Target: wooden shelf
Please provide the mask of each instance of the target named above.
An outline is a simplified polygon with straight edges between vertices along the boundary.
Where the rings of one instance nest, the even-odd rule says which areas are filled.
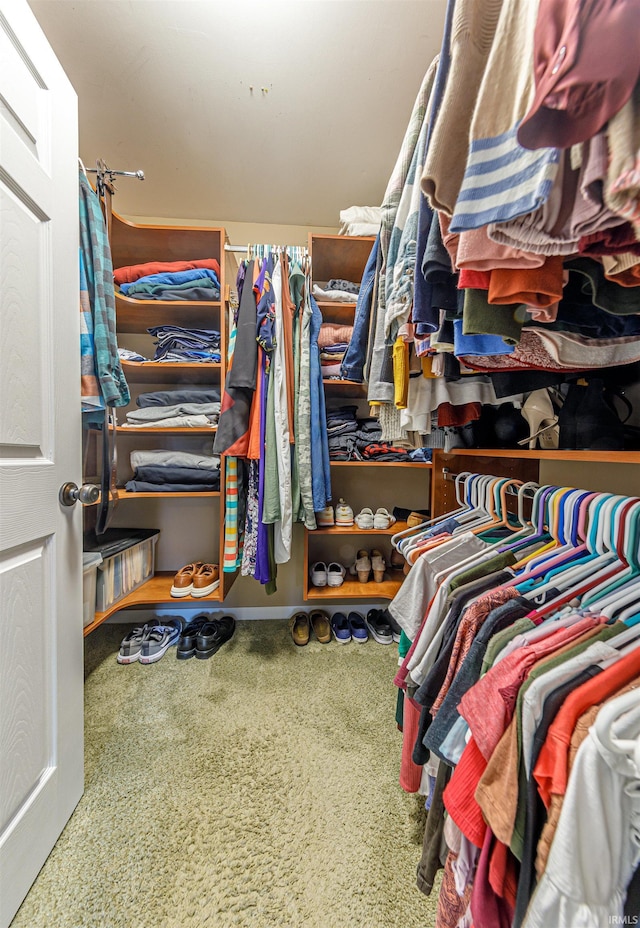
[[[446,454],[475,457],[510,458],[537,460],[578,461],[606,463],[627,463],[636,464],[640,463],[640,452],[624,451],[601,451],[539,450],[517,449],[477,449],[455,448]]]
[[[355,316],[356,303],[332,301],[317,301],[318,306],[321,311],[324,322],[341,325],[353,325]]]
[[[189,492],[129,492],[123,488],[117,488],[117,500],[126,500],[147,498],[150,499],[158,499],[177,498],[181,499],[188,498],[212,498],[221,496],[220,491]]]
[[[176,324],[189,328],[219,328],[220,301],[176,301],[138,300],[127,297],[116,290],[116,303],[117,331],[123,333],[146,333],[147,328],[152,326]]]
[[[318,600],[375,599],[385,599],[392,600],[402,585],[404,574],[398,570],[399,577],[392,579],[390,574],[385,574],[385,580],[379,584],[372,580],[365,584],[361,583],[356,579],[346,579],[340,587],[324,587],[318,588],[310,585],[305,596],[306,601]]]
[[[128,381],[140,383],[181,383],[185,384],[202,383],[208,383],[219,380],[222,367],[221,362],[137,362],[121,360],[123,372]]]
[[[352,467],[392,467],[396,468],[401,467],[419,468],[428,469],[432,468],[432,464],[425,462],[416,462],[412,461],[400,462],[389,462],[385,461],[381,462],[371,461],[336,461],[330,460],[331,467],[337,467],[341,466]]]
[[[157,434],[200,434],[210,434],[217,432],[217,426],[205,427],[174,427],[168,428],[148,426],[141,427],[121,425],[115,429],[118,434],[134,435]]]
[[[357,525],[349,526],[342,526],[320,527],[314,530],[304,529],[312,537],[323,534],[330,535],[387,535],[391,536],[408,528],[407,523],[403,521],[397,521],[387,529],[361,529]]]
[[[124,609],[164,604],[176,604],[182,609],[189,607],[202,608],[207,602],[220,602],[220,587],[208,596],[199,598],[186,597],[182,598],[174,598],[169,594],[175,574],[171,572],[160,572],[138,588],[103,612],[97,612],[94,621],[83,629],[83,633],[85,637],[112,615]]]
[[[323,384],[326,392],[333,392],[348,397],[362,397],[366,395],[366,385],[362,383],[355,381],[328,378],[323,380]]]

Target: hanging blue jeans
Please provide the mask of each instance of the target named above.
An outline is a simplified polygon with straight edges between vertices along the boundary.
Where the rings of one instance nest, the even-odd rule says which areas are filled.
[[[341,378],[349,380],[364,382],[364,366],[366,358],[369,335],[373,292],[379,251],[380,235],[377,235],[364,271],[356,307],[352,337],[341,366]]]

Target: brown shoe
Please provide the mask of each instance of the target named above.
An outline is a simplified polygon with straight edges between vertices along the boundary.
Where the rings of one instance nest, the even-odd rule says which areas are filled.
[[[428,516],[426,516],[416,512],[411,512],[407,519],[407,527],[410,528],[415,527],[419,525],[428,520]]]
[[[195,562],[184,566],[175,574],[172,586],[170,592],[171,597],[176,598],[183,598],[188,596],[192,593],[194,576],[198,569],[202,567],[202,562]]]
[[[208,596],[218,588],[220,582],[218,565],[212,564],[202,564],[196,572],[193,578],[193,588],[191,593],[192,597],[197,598]]]
[[[328,643],[331,639],[331,629],[328,615],[323,610],[313,610],[309,615],[310,622],[317,639],[321,643]]]
[[[310,637],[310,627],[309,616],[303,612],[298,612],[289,619],[289,628],[294,644],[298,646],[304,646],[308,644]]]

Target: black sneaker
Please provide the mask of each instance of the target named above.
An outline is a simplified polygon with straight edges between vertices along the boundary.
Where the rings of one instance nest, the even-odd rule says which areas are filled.
[[[396,644],[400,642],[402,630],[399,624],[391,614],[389,610],[385,608],[382,611],[382,615],[384,620],[391,628],[393,640]]]
[[[392,630],[384,614],[386,610],[376,609],[372,609],[367,613],[366,624],[374,640],[381,644],[393,644]]]
[[[177,648],[176,655],[178,660],[183,660],[188,659],[194,656],[196,652],[196,644],[197,636],[205,624],[210,621],[211,617],[207,614],[200,614],[190,621],[183,629]]]
[[[195,656],[199,659],[207,659],[214,655],[220,648],[225,643],[233,636],[235,629],[235,620],[232,616],[224,615],[219,618],[213,619],[205,623],[197,635]]]

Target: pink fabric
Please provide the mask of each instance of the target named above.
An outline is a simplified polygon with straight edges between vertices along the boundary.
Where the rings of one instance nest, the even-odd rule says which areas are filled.
[[[460,232],[457,253],[457,265],[460,269],[464,268],[477,271],[490,271],[496,268],[521,268],[526,267],[533,268],[542,266],[544,262],[544,256],[497,243],[489,238],[486,225],[477,229]]]
[[[318,345],[320,349],[337,344],[346,343],[350,342],[353,332],[353,326],[349,325],[339,325],[331,323],[322,323],[320,329],[318,340]]]
[[[403,709],[403,735],[401,761],[399,782],[403,790],[409,793],[415,793],[419,791],[422,775],[422,767],[414,763],[412,757],[413,748],[418,734],[420,715],[420,710],[409,700],[405,698]]]

